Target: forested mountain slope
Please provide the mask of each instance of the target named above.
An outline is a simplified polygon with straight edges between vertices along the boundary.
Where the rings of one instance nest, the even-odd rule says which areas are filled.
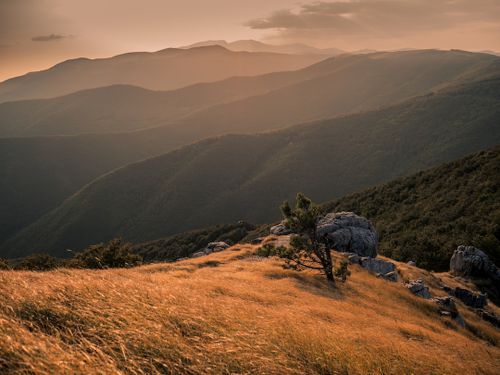
[[[1,251],[10,256],[17,256],[44,249],[60,255],[65,248],[79,248],[117,236],[134,241],[142,241],[212,224],[245,220],[256,223],[272,221],[279,216],[277,206],[285,199],[290,199],[300,190],[318,201],[324,201],[455,159],[500,143],[500,78],[465,85],[410,100],[401,104],[375,111],[294,127],[277,132],[255,135],[232,135],[206,140],[162,156],[127,166],[94,181],[50,213],[6,243]]]

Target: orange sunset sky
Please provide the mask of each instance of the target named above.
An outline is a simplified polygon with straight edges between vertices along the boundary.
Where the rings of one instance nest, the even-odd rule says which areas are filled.
[[[365,0],[347,1],[242,0],[31,0],[0,0],[0,81],[30,71],[44,69],[62,60],[77,57],[102,57],[130,51],[151,51],[188,44],[207,39],[224,39],[230,41],[241,39],[254,39],[276,44],[301,42],[318,47],[335,47],[348,51],[363,49],[387,50],[405,48],[455,48],[475,51],[500,50],[500,0]]]

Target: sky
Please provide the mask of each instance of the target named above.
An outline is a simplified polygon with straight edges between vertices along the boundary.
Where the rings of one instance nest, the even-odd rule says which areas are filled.
[[[489,50],[500,51],[500,0],[345,0],[323,1],[265,0],[0,0],[0,81],[31,71],[45,69],[68,58],[85,57],[104,57],[132,51],[152,51],[189,44],[208,39],[224,39],[230,41],[241,39],[254,39],[276,44],[299,42],[323,48],[334,47],[350,51],[365,49],[387,50],[407,48],[423,48],[460,49],[476,51]]]

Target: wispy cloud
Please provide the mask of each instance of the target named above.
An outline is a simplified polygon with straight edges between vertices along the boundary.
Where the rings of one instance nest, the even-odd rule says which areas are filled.
[[[30,39],[35,42],[48,42],[59,41],[63,39],[69,38],[69,36],[62,35],[58,34],[48,34],[50,35],[47,35],[35,36]]]
[[[389,38],[428,33],[472,26],[476,29],[491,27],[496,29],[500,27],[500,0],[494,0],[348,0],[322,1],[302,5],[297,9],[284,9],[278,10],[263,18],[250,20],[245,25],[253,29],[266,30],[275,30],[277,35],[293,37],[304,35],[311,37],[323,36],[324,37]]]

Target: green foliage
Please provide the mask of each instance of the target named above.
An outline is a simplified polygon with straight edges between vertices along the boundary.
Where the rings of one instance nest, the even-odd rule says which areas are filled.
[[[316,235],[316,226],[321,214],[320,208],[313,204],[311,200],[301,193],[297,193],[295,208],[291,208],[288,202],[284,202],[281,208],[282,213],[285,219],[285,224],[294,234],[291,236],[290,247],[282,250],[279,255],[281,258],[285,259],[287,267],[297,270],[306,269],[318,270],[324,274],[328,281],[334,282],[333,263],[331,255],[331,250],[327,248]]]
[[[490,150],[478,153],[460,160],[345,197],[322,206],[324,211],[352,211],[369,218],[374,222],[380,236],[379,253],[400,261],[414,260],[422,268],[439,271],[448,271],[450,257],[458,245],[473,245],[485,251],[496,264],[500,264],[500,146]]]
[[[22,259],[16,267],[16,268],[21,270],[40,271],[47,271],[52,270],[56,268],[61,264],[59,260],[46,253],[37,253],[26,257]]]
[[[10,265],[8,260],[6,259],[0,258],[0,270],[6,270],[10,269]]]
[[[335,270],[335,277],[339,278],[344,283],[351,274],[350,270],[348,268],[349,264],[348,260],[344,259],[343,258],[340,262],[340,263],[336,269]]]
[[[273,244],[271,243],[267,243],[257,249],[255,254],[261,257],[265,257],[282,256],[287,250],[286,248],[282,246],[277,247]]]
[[[142,264],[142,257],[139,255],[132,252],[132,245],[124,242],[120,239],[113,239],[107,243],[103,243],[91,246],[82,252],[75,255],[74,258],[67,262],[67,266],[78,268],[102,269],[109,268],[127,268],[136,266]]]
[[[238,243],[248,236],[253,237],[253,231],[257,228],[253,225],[245,222],[240,222],[233,224],[226,224],[213,226],[203,229],[185,232],[157,240],[144,243],[133,246],[133,251],[142,256],[146,262],[159,261],[171,261],[185,257],[189,257],[194,253],[203,249],[211,242],[217,242],[222,241],[231,244]]]

